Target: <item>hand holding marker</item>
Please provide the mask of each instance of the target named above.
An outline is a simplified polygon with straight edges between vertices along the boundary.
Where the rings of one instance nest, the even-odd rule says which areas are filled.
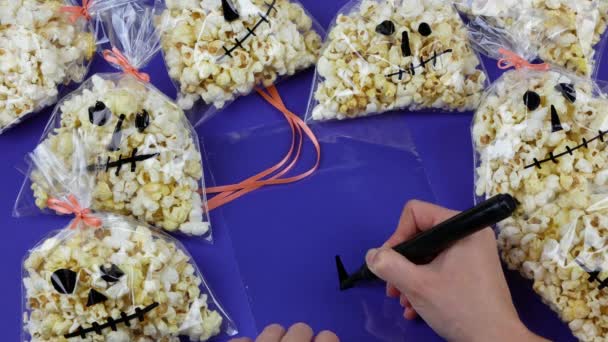
[[[430,262],[439,254],[453,244],[485,228],[496,224],[512,215],[516,210],[518,203],[516,199],[507,194],[500,194],[467,211],[461,213],[429,230],[418,235],[412,239],[392,248],[415,264],[424,264]],[[336,261],[341,291],[354,287],[357,282],[378,279],[365,264],[356,272],[349,276],[339,256],[336,256]]]

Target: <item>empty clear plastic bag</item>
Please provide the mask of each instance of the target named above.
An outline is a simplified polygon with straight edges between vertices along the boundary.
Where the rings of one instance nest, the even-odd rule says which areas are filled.
[[[404,337],[414,329],[424,327],[418,322],[409,322],[403,319],[403,309],[398,302],[386,297],[383,282],[372,282],[364,286],[341,292],[335,261],[336,254],[341,255],[348,271],[353,272],[360,267],[369,248],[382,245],[394,231],[405,203],[411,199],[433,201],[434,197],[421,161],[404,120],[377,120],[378,129],[401,137],[401,147],[392,146],[342,137],[323,144],[323,162],[314,176],[286,187],[270,187],[239,199],[238,205],[228,205],[221,209],[226,226],[230,231],[236,259],[250,300],[252,313],[260,324],[275,322],[287,326],[303,320],[317,331],[327,329],[333,331],[344,341],[404,341]],[[263,167],[282,156],[276,153],[277,146],[288,150],[292,132],[279,121],[269,126],[260,126],[226,135],[216,134],[213,120],[201,128],[209,133],[210,150],[223,149],[226,153],[209,155],[211,165],[233,165],[220,174],[213,175],[218,182],[223,183],[246,176],[247,171],[237,166],[243,162],[229,156],[245,151],[256,157],[247,162],[254,167]],[[315,208],[303,216],[300,205],[294,205],[294,198]],[[315,158],[310,147],[304,147],[302,158],[311,162]],[[263,226],[253,227],[251,221],[264,220]]]
[[[522,32],[527,31],[527,35],[520,36],[520,42],[526,42],[533,46],[537,57],[549,63],[566,69],[579,75],[588,77],[595,76],[605,43],[605,33],[608,21],[608,0],[582,0],[578,1],[558,0],[528,0],[522,1],[504,0],[459,0],[459,8],[472,19],[481,18],[500,29],[510,32]],[[530,30],[521,30],[527,26]]]
[[[551,308],[568,324],[575,336],[584,341],[596,340],[608,334],[608,326],[604,313],[608,306],[608,298],[605,288],[608,283],[607,253],[608,199],[608,151],[606,142],[608,138],[608,98],[594,82],[566,71],[554,69],[546,71],[523,70],[506,72],[488,91],[475,115],[472,129],[473,141],[476,151],[476,195],[485,198],[502,193],[512,194],[521,204],[514,216],[497,225],[498,242],[503,259],[509,268],[519,271],[533,282],[534,289]]]
[[[339,12],[331,27],[319,59],[306,120],[311,121],[339,120],[360,117],[397,110],[439,109],[449,111],[465,111],[475,109],[487,84],[487,76],[478,56],[469,43],[466,27],[450,1],[438,0],[354,0],[345,5]]]
[[[162,50],[169,73],[178,90],[178,104],[185,110],[193,109],[193,121],[202,122],[240,96],[250,94],[256,86],[270,86],[282,79],[314,65],[317,59],[321,44],[322,29],[297,0],[216,0],[202,1],[180,0],[156,0],[157,16],[156,24],[161,33]]]
[[[130,219],[110,214],[94,214],[102,223],[98,228],[79,225],[54,232],[27,253],[23,263],[23,328],[22,341],[180,341],[180,335],[191,341],[206,341],[218,335],[232,336],[237,333],[235,326],[215,297],[191,256],[178,241],[166,234]]]
[[[110,10],[133,0],[90,0],[85,13],[76,14],[78,3],[74,0],[0,0],[0,133],[17,124],[27,117],[56,102],[58,97],[60,86],[74,82],[81,82],[87,73],[91,61],[95,53],[97,44],[95,17],[104,11]]]
[[[37,148],[28,156],[31,166],[15,207],[16,216],[47,209],[49,198],[73,194],[89,208],[99,211],[106,211],[134,217],[142,221],[168,231],[204,237],[211,241],[210,226],[207,213],[201,151],[197,135],[184,113],[174,102],[149,83],[140,79],[148,76],[131,69],[131,74],[123,73],[96,74],[86,81],[82,86],[59,102]],[[153,15],[152,9],[128,6],[114,11],[105,20],[112,25],[107,35],[114,48],[114,61],[128,62],[123,68],[141,68],[159,49],[151,19]]]

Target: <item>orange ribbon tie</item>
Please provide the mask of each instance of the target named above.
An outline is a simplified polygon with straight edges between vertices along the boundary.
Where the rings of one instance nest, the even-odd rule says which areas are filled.
[[[93,1],[94,0],[82,0],[82,6],[63,6],[60,8],[60,12],[70,13],[69,20],[74,23],[81,17],[85,18],[87,21],[91,20],[91,16],[89,12],[90,7]]]
[[[551,68],[547,63],[537,64],[533,64],[529,62],[517,54],[509,50],[504,48],[499,48],[499,53],[504,57],[498,60],[498,67],[503,70],[513,67],[518,70],[524,68],[531,70],[543,71],[547,71]]]
[[[125,73],[130,74],[142,81],[148,83],[150,82],[150,77],[147,73],[141,72],[129,63],[128,59],[116,48],[112,46],[112,50],[103,50],[103,56],[105,60],[109,62],[117,65],[121,67]]]
[[[249,193],[265,186],[274,185],[287,184],[297,182],[313,174],[319,168],[321,157],[321,148],[319,143],[313,132],[308,126],[300,117],[288,110],[283,102],[279,93],[275,86],[266,87],[267,93],[260,89],[256,89],[261,96],[283,114],[289,125],[292,133],[291,146],[284,158],[275,165],[264,171],[237,184],[207,188],[206,191],[209,194],[218,194],[208,201],[208,210],[212,210],[231,202]],[[281,178],[294,168],[302,152],[304,134],[310,139],[315,149],[316,155],[316,161],[313,167],[307,171],[295,176],[285,178]]]
[[[49,208],[54,210],[60,214],[66,214],[68,215],[73,214],[75,217],[70,226],[70,229],[76,229],[81,222],[90,227],[98,228],[102,226],[102,220],[96,217],[91,214],[91,210],[87,208],[82,208],[74,195],[68,195],[68,201],[62,201],[55,198],[51,198],[47,200],[47,204]]]

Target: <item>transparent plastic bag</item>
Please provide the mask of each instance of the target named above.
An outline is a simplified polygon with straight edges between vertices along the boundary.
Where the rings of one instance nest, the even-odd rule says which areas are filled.
[[[307,115],[307,121],[342,120],[403,109],[415,110],[426,109],[439,109],[453,111],[463,111],[475,109],[487,84],[487,77],[479,58],[470,46],[465,25],[450,1],[438,0],[353,0],[343,7],[332,25],[319,60]]]
[[[73,82],[81,82],[87,73],[91,61],[95,53],[97,44],[94,19],[97,14],[134,0],[91,0],[86,12],[79,15],[65,10],[71,6],[74,11],[78,5],[75,0],[0,0],[0,133],[14,126],[30,115],[57,101],[60,86]],[[89,17],[85,18],[84,13]]]
[[[404,121],[377,120],[376,126],[401,138],[402,147],[391,146],[342,137],[323,144],[323,163],[313,177],[287,187],[272,187],[242,198],[239,202],[222,208],[224,224],[230,232],[236,260],[251,303],[251,310],[258,324],[274,322],[287,326],[302,320],[318,331],[327,329],[333,331],[345,342],[404,341],[404,337],[414,329],[427,329],[419,322],[409,322],[403,319],[403,309],[398,302],[385,297],[385,283],[374,282],[344,292],[340,292],[335,260],[336,254],[340,254],[348,271],[355,271],[361,264],[369,247],[381,245],[393,233],[404,205],[408,200],[417,199],[433,202],[435,198],[408,128]],[[247,130],[236,130],[230,134],[220,134],[214,129],[215,119],[201,127],[211,150],[222,149],[225,153],[209,155],[209,165],[223,165],[226,171],[213,175],[220,184],[246,176],[247,172],[232,155],[255,154],[247,163],[255,168],[264,166],[276,158],[277,146],[288,149],[291,132],[278,121],[271,125],[257,126]],[[306,214],[301,215],[301,206],[294,203],[294,198],[315,207]],[[307,146],[302,152],[304,160],[312,161],[316,157]],[[251,219],[264,221],[263,229],[251,229]],[[271,215],[260,208],[272,208]]]
[[[157,227],[190,235],[203,236],[208,240],[212,240],[207,211],[201,151],[196,133],[181,109],[151,84],[140,80],[148,76],[132,70],[135,75],[119,73],[94,75],[71,94],[62,99],[56,107],[38,146],[29,157],[31,166],[15,206],[14,215],[19,216],[39,211],[33,205],[46,210],[49,198],[73,194],[89,208],[132,216]],[[127,60],[133,68],[140,68],[153,56],[159,45],[154,35],[145,34],[154,30],[151,24],[152,8],[139,9],[129,6],[119,11],[115,10],[106,18],[113,28],[108,35],[113,45],[121,47]]]
[[[537,57],[548,63],[564,68],[581,76],[591,77],[596,75],[606,39],[604,34],[608,23],[608,0],[581,0],[577,1],[561,0],[554,1],[544,0],[509,1],[499,0],[465,0],[459,2],[459,8],[472,18],[483,17],[498,28],[511,32],[522,32],[522,27],[534,27],[526,32],[530,35],[522,36],[520,42],[527,42],[533,46]]]
[[[277,83],[279,79],[290,76],[315,64],[321,44],[322,29],[300,3],[294,0],[224,0],[194,1],[156,0],[157,19],[156,24],[161,34],[162,49],[168,71],[178,90],[178,104],[185,110],[191,110],[200,98],[203,104],[196,107],[194,121],[202,122],[240,96],[250,94],[257,85],[267,87]]]
[[[179,242],[168,235],[128,218],[109,214],[94,214],[101,222],[100,228],[86,227],[76,227],[55,231],[28,253],[23,263],[23,329],[22,341],[179,341],[179,336],[188,337],[190,341],[205,341],[220,334],[232,336],[237,333],[235,325],[214,296],[191,256]]]
[[[608,303],[604,288],[608,283],[606,279],[608,208],[608,151],[606,143],[608,136],[608,98],[594,82],[565,71],[555,69],[548,71],[507,71],[488,91],[475,115],[472,130],[473,142],[476,152],[476,195],[485,198],[501,193],[512,194],[521,204],[514,216],[497,225],[498,242],[504,262],[512,269],[517,270],[533,282],[534,289],[551,308],[568,324],[575,336],[584,341],[596,340],[608,335],[608,325],[604,318]]]

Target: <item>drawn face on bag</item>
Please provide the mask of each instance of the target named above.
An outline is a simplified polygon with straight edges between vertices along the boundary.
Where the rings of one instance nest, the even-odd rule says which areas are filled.
[[[595,321],[591,318],[600,311],[594,302],[608,294],[603,288],[608,286],[604,272],[608,263],[608,149],[608,114],[605,110],[608,100],[592,82],[556,72],[507,72],[496,84],[482,103],[476,115],[473,133],[480,160],[478,168],[477,195],[490,196],[501,193],[513,194],[522,204],[513,218],[499,224],[499,243],[505,260],[510,267],[517,269],[535,281],[534,287],[567,322],[581,319]]]
[[[240,95],[249,94],[256,85],[262,84],[266,86],[272,85],[280,76],[288,76],[315,63],[321,43],[321,37],[313,30],[313,22],[300,4],[286,0],[218,0],[214,1],[201,1],[197,6],[168,3],[168,10],[163,13],[160,20],[161,24],[167,26],[162,36],[162,44],[171,76],[181,84],[181,96],[195,100],[200,96],[206,103],[221,108],[229,101]]]
[[[92,90],[85,90],[83,94],[68,98],[60,106],[60,127],[47,137],[38,149],[44,148],[57,158],[56,162],[75,178],[91,177],[94,188],[87,190],[93,193],[92,209],[131,215],[155,225],[172,231],[178,229],[190,234],[201,235],[207,232],[209,226],[203,222],[202,204],[199,193],[202,176],[201,156],[198,147],[198,141],[182,110],[160,93],[129,76],[117,82],[94,76]],[[39,198],[58,196],[47,183],[49,178],[57,178],[62,175],[51,174],[46,176],[34,175],[35,190],[41,189],[49,192],[35,195]],[[49,163],[41,160],[38,164],[40,169]],[[59,172],[52,169],[38,172]],[[66,192],[74,189],[59,189]],[[36,204],[44,206],[45,202]]]
[[[478,70],[479,60],[470,47],[464,25],[454,9],[439,1],[399,1],[394,5],[389,1],[378,1],[363,0],[354,7],[339,15],[330,33],[318,64],[318,73],[322,81],[315,93],[315,99],[320,103],[312,114],[315,119],[339,119],[399,109],[441,108],[459,110],[472,108],[479,98],[486,78],[482,71]]]
[[[83,231],[63,231],[61,236],[48,239],[32,251],[25,262],[26,277],[24,281],[28,317],[25,328],[34,341],[74,340],[99,341],[103,340],[130,341],[146,338],[153,340],[162,340],[191,332],[203,331],[206,324],[213,328],[205,333],[212,335],[218,333],[221,320],[217,313],[206,308],[206,294],[201,297],[199,286],[201,280],[195,271],[192,260],[168,237],[158,235],[145,227],[132,228],[124,220],[110,222],[107,227],[96,230],[91,228]]]

